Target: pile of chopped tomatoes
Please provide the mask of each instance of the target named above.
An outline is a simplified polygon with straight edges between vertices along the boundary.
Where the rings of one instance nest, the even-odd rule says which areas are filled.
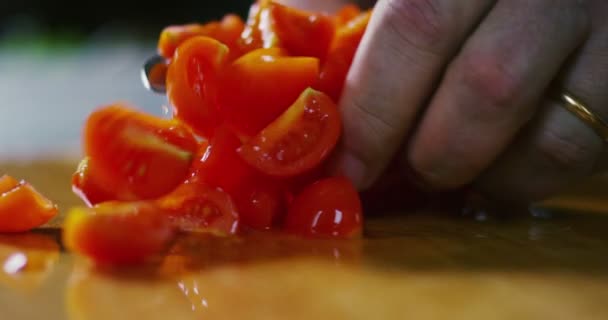
[[[166,93],[173,111],[171,119],[157,118],[122,103],[101,107],[90,115],[85,125],[83,143],[85,156],[73,177],[73,189],[89,206],[70,210],[65,222],[64,239],[68,248],[104,263],[138,263],[163,249],[178,231],[202,231],[231,236],[245,230],[276,230],[307,237],[353,237],[361,234],[363,217],[359,194],[347,178],[329,176],[326,172],[327,161],[341,136],[341,116],[337,104],[349,68],[371,13],[350,4],[334,15],[304,11],[264,0],[252,4],[247,21],[233,14],[226,15],[221,21],[167,27],[160,34],[158,53],[166,59]]]

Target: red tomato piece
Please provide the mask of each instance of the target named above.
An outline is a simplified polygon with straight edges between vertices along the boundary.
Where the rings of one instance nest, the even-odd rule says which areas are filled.
[[[281,47],[285,48],[292,56],[311,56],[319,58],[323,61],[328,52],[329,46],[334,35],[335,29],[334,23],[331,17],[322,13],[309,12],[272,2],[270,5],[270,11],[272,18],[273,29],[277,36]]]
[[[74,208],[68,212],[63,229],[63,241],[67,248],[73,251],[89,257],[99,264],[106,265],[114,265],[135,264],[144,262],[151,257],[162,252],[173,238],[175,234],[174,230],[166,213],[152,202],[106,202],[91,208]]]
[[[360,42],[366,29],[371,13],[369,10],[353,19],[345,25],[337,29],[336,33],[329,50],[328,56],[321,70],[318,83],[315,88],[328,94],[334,101],[338,102],[341,95],[346,77]]]
[[[173,108],[174,116],[189,125],[199,134],[206,137],[212,136],[214,130],[221,122],[221,118],[217,108],[217,78],[220,71],[228,61],[229,48],[222,43],[209,37],[197,36],[186,41],[178,48],[174,57],[168,68],[166,84],[168,98]]]
[[[278,39],[273,29],[269,11],[271,0],[257,0],[250,8],[244,30],[243,31],[239,40],[241,51],[245,53],[262,48],[270,48],[278,46]]]
[[[281,184],[270,179],[264,179],[260,178],[246,182],[235,194],[235,201],[241,217],[243,224],[258,230],[266,230],[270,229],[278,223],[285,209],[285,204],[282,193]]]
[[[0,178],[0,232],[14,233],[15,232],[24,232],[40,226],[46,223],[55,216],[58,212],[57,206],[41,194],[31,185],[24,181],[19,182],[10,176],[6,175]]]
[[[348,4],[344,6],[335,14],[334,20],[335,19],[336,26],[340,27],[346,24],[358,16],[361,12],[361,11],[360,7],[354,4]]]
[[[242,146],[238,151],[242,158],[249,164],[263,173],[271,176],[286,177],[295,176],[309,171],[319,166],[335,147],[341,131],[341,118],[336,105],[328,96],[321,92],[310,88],[305,90],[289,109],[252,139]]]
[[[226,193],[216,188],[197,183],[184,183],[174,190],[174,191],[158,200],[158,205],[165,210],[175,225],[182,230],[191,231],[207,231],[222,234],[233,234],[238,232],[240,219],[235,206],[230,196]]]
[[[339,238],[361,236],[363,220],[361,202],[357,191],[348,179],[341,177],[332,177],[317,182],[304,189],[293,201],[287,215],[284,227],[287,232],[306,237],[334,237]]]
[[[203,146],[199,152],[196,159],[192,163],[189,181],[200,183],[214,187],[218,187],[231,194],[239,188],[243,181],[248,180],[255,174],[255,170],[242,160],[236,151],[241,145],[239,138],[226,127],[220,127],[214,136],[209,142],[208,146]]]
[[[190,24],[169,26],[163,29],[159,38],[158,51],[160,55],[168,59],[173,58],[176,49],[183,43],[189,39],[198,36],[204,36],[216,39],[226,45],[231,49],[236,49],[238,40],[244,28],[244,23],[238,15],[232,14],[228,14],[220,21],[214,21],[204,24],[200,24],[194,23]]]
[[[309,57],[291,57],[283,56],[280,49],[258,49],[239,58],[223,71],[219,101],[220,109],[227,123],[240,134],[247,136],[253,136],[274,120],[290,106],[298,97],[303,90],[315,83],[319,73],[319,62],[317,58]]]
[[[87,206],[92,206],[105,201],[116,200],[116,196],[110,192],[105,190],[97,183],[91,177],[89,169],[89,158],[87,157],[80,162],[76,171],[72,176],[72,189],[75,194],[84,201]]]
[[[157,118],[120,105],[113,105],[98,109],[90,115],[85,126],[84,139],[85,154],[89,157],[88,168],[92,180],[96,182],[103,190],[111,190],[118,200],[135,200],[156,198],[172,190],[184,180],[187,176],[192,158],[198,144],[190,130],[177,121]]]

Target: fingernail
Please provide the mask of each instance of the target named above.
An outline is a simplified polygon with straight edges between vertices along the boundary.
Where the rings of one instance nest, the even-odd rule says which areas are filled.
[[[349,178],[357,188],[361,189],[367,187],[366,175],[367,173],[365,164],[360,159],[349,153],[346,153],[339,156],[336,162],[336,174],[343,175]]]

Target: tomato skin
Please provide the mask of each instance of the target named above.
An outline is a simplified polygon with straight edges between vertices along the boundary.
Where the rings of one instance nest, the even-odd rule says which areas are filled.
[[[92,180],[96,182],[103,190],[111,190],[118,200],[136,200],[156,198],[170,191],[186,178],[192,158],[198,144],[191,132],[178,121],[160,119],[118,104],[100,108],[92,113],[87,120],[84,135],[84,147],[86,156],[90,157],[88,164],[88,169]]]
[[[272,19],[272,25],[281,46],[287,50],[292,56],[312,56],[324,60],[335,32],[335,26],[331,17],[325,14],[305,11],[279,4],[274,2],[270,4],[270,12]]]
[[[265,174],[277,177],[291,177],[308,172],[321,164],[323,160],[327,158],[337,143],[341,130],[341,118],[336,105],[328,96],[321,92],[310,88],[305,90],[289,109],[257,135],[242,146],[238,151],[241,157],[250,165]]]
[[[75,252],[85,255],[102,265],[123,265],[138,264],[144,262],[149,258],[165,249],[176,233],[165,212],[149,200],[144,202],[105,202],[90,208],[74,208],[69,211],[64,222],[63,240],[67,248]]]
[[[31,185],[24,181],[19,182],[10,176],[6,175],[0,178],[0,232],[10,233],[25,232],[42,225],[46,223],[54,217],[58,212],[57,206],[41,194]]]
[[[183,43],[191,38],[198,36],[206,36],[218,40],[236,52],[237,46],[237,42],[244,28],[244,23],[238,15],[232,14],[226,14],[221,21],[214,21],[204,24],[195,23],[182,25],[175,25],[169,26],[163,29],[159,38],[158,47],[158,51],[160,55],[168,59],[172,59],[177,48]]]
[[[239,46],[242,53],[245,54],[256,49],[277,47],[279,45],[277,37],[273,29],[269,11],[271,2],[270,0],[257,0],[250,8],[244,29],[239,40]]]
[[[277,181],[267,178],[259,177],[258,179],[247,181],[235,192],[235,199],[243,224],[257,230],[267,230],[271,229],[279,223],[286,208],[284,197],[282,190],[282,184]]]
[[[97,183],[93,179],[90,174],[89,167],[89,158],[87,157],[80,162],[76,171],[72,176],[72,191],[80,198],[84,201],[86,205],[90,207],[102,202],[114,200],[117,200],[115,195],[110,192],[105,190]]]
[[[314,237],[347,238],[360,236],[362,232],[363,219],[361,202],[357,191],[349,179],[342,177],[334,177],[321,180],[304,189],[294,200],[286,217],[284,228],[289,233],[306,237]]]
[[[166,84],[168,99],[173,108],[173,116],[189,125],[197,133],[205,137],[211,137],[215,129],[222,121],[221,117],[217,109],[217,76],[229,60],[229,48],[222,43],[209,37],[198,36],[189,39],[177,48],[175,55],[168,68]]]
[[[355,4],[345,4],[335,15],[335,22],[336,26],[340,27],[346,24],[356,17],[360,14],[361,14],[361,10],[360,7]]]
[[[315,86],[315,88],[328,94],[334,101],[338,102],[342,93],[345,80],[360,42],[365,31],[371,15],[371,11],[366,11],[350,21],[346,24],[338,28],[331,44],[327,58],[321,70],[318,82]]]
[[[204,185],[200,183],[184,183],[167,195],[157,200],[158,205],[166,212],[174,224],[180,229],[186,231],[206,231],[224,235],[238,233],[240,225],[240,218],[233,201],[227,193],[217,188]]]
[[[253,136],[274,120],[290,106],[298,97],[303,90],[314,84],[319,74],[319,60],[312,57],[286,57],[281,49],[274,49],[261,49],[255,50],[243,56],[235,61],[222,72],[221,87],[219,97],[219,104],[223,117],[230,126],[240,134],[246,136]]]

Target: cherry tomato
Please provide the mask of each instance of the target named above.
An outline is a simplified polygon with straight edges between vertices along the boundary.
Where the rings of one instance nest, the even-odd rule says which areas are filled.
[[[175,234],[174,230],[166,213],[153,203],[149,202],[106,202],[91,208],[74,208],[69,211],[64,222],[63,237],[64,243],[68,249],[92,258],[96,262],[103,265],[111,265],[134,264],[144,262],[149,258],[165,249]]]
[[[361,14],[343,26],[338,28],[331,44],[327,58],[321,70],[318,83],[315,88],[326,93],[335,101],[339,101],[347,74],[351,65],[357,49],[365,31],[371,14],[371,10]]]
[[[258,49],[241,57],[224,70],[221,80],[221,88],[219,98],[220,109],[227,123],[240,134],[247,136],[255,135],[287,109],[298,97],[303,90],[315,83],[319,73],[319,63],[317,58],[307,57],[293,57],[283,56],[280,49]]]
[[[236,151],[241,146],[241,142],[238,137],[227,128],[222,125],[217,131],[213,138],[209,141],[208,146],[204,146],[200,149],[196,158],[192,163],[189,181],[205,184],[214,187],[218,187],[231,194],[239,188],[243,181],[248,180],[255,174],[255,170],[242,160]]]
[[[111,192],[105,190],[97,183],[91,177],[89,169],[89,158],[87,157],[80,162],[76,171],[72,176],[72,189],[75,194],[85,202],[87,206],[92,206],[105,201],[116,200],[117,197]]]
[[[363,221],[361,201],[357,192],[350,180],[342,177],[331,177],[317,182],[304,189],[293,201],[287,215],[284,227],[287,232],[298,235],[310,237],[335,237],[339,238],[359,236],[362,232],[362,225]]]
[[[346,24],[356,17],[361,13],[361,9],[357,5],[353,4],[348,4],[344,6],[335,14],[334,20],[335,19],[336,26],[340,27]]]
[[[337,143],[341,130],[341,121],[339,112],[334,102],[324,93],[309,88],[305,90],[289,109],[252,139],[237,150],[245,161],[265,174],[273,176],[286,177],[298,175],[309,171],[319,166],[322,161],[328,156]]]
[[[219,189],[198,183],[184,183],[177,188],[172,192],[158,200],[158,204],[169,216],[175,225],[182,230],[191,231],[207,231],[222,234],[235,234],[239,229],[239,224],[240,218],[235,206],[230,196],[226,193]]]
[[[176,120],[167,120],[154,117],[120,105],[113,105],[98,109],[90,115],[86,124],[84,136],[84,144],[85,154],[90,157],[88,164],[88,169],[92,180],[105,190],[111,190],[116,195],[118,200],[134,200],[155,198],[172,190],[187,177],[191,161],[198,144],[190,131]]]
[[[285,208],[285,204],[280,183],[271,179],[265,179],[260,178],[248,181],[243,184],[235,194],[235,201],[241,217],[243,224],[258,230],[266,230],[270,229],[278,223]]]
[[[312,56],[324,60],[335,31],[334,23],[331,17],[322,13],[309,12],[272,2],[270,6],[270,11],[272,19],[272,25],[281,46],[287,50],[292,56]]]
[[[175,51],[182,43],[191,38],[198,36],[205,36],[216,39],[232,49],[237,49],[237,42],[244,28],[244,23],[238,15],[232,14],[227,14],[220,22],[214,21],[204,24],[197,24],[197,23],[182,25],[175,25],[166,27],[161,33],[158,45],[158,51],[160,55],[168,59],[173,58]]]
[[[262,48],[270,48],[278,46],[278,39],[273,29],[269,11],[271,2],[270,0],[257,0],[250,8],[244,30],[243,31],[239,40],[240,47],[242,52],[245,53]]]
[[[176,118],[181,120],[190,126],[199,134],[206,137],[212,136],[214,130],[222,121],[217,109],[217,76],[228,60],[229,48],[222,43],[209,37],[198,36],[189,39],[179,46],[168,69],[166,82],[167,96],[173,108],[173,113]]]
[[[0,178],[0,232],[5,232],[9,233],[18,232],[25,232],[42,225],[46,223],[55,216],[58,212],[57,206],[41,194],[31,185],[24,181],[19,182],[10,176],[6,175]]]

